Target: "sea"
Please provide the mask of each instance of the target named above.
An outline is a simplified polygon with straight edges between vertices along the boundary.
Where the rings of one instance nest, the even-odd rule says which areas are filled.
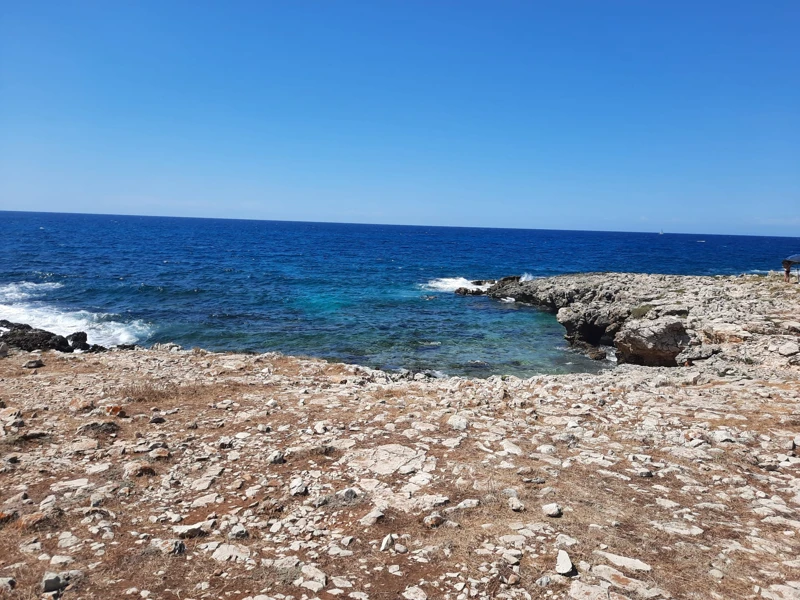
[[[532,375],[547,373],[590,372],[613,367],[613,361],[593,361],[569,349],[554,315],[529,306],[481,297],[457,297],[453,290],[474,280],[516,275],[532,278],[579,272],[612,271],[702,275],[736,275],[780,270],[781,258],[800,251],[800,238],[441,227],[12,212],[0,211],[0,319],[28,324],[64,335],[85,330],[89,342],[103,345],[173,343],[210,350],[260,353],[270,351],[364,365],[391,371],[408,370],[442,376]]]

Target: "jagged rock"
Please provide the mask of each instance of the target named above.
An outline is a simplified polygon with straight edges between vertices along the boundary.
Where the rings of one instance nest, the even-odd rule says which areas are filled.
[[[286,461],[285,456],[283,452],[279,450],[274,450],[268,455],[267,459],[267,463],[272,464],[284,464]]]
[[[215,520],[208,520],[188,525],[178,525],[172,527],[172,531],[181,539],[189,539],[209,535],[213,530],[216,524]]]
[[[186,549],[184,542],[180,540],[154,538],[150,540],[150,547],[154,550],[162,554],[173,555],[179,555],[184,553]]]
[[[156,475],[155,470],[149,464],[142,461],[132,461],[125,464],[123,471],[123,478],[128,479],[146,476],[152,476]]]
[[[80,426],[77,430],[77,435],[106,435],[115,434],[120,431],[120,426],[116,423],[112,421],[94,421]]]
[[[8,344],[4,342],[0,342],[0,358],[4,358],[8,356],[9,354],[9,348]]]
[[[614,344],[617,349],[617,357],[620,362],[650,366],[677,366],[676,358],[690,343],[690,338],[686,331],[683,321],[676,317],[665,317],[654,320],[638,320],[628,321],[614,338]]]
[[[0,342],[4,342],[10,346],[24,351],[31,352],[39,350],[56,350],[62,352],[72,352],[73,350],[66,338],[62,336],[43,330],[34,328],[26,324],[13,323],[6,320],[0,320],[0,327],[8,330],[0,334]]]
[[[249,537],[249,533],[245,527],[241,524],[237,524],[232,527],[228,533],[228,539],[244,539]]]
[[[301,477],[296,479],[292,480],[289,487],[289,491],[290,495],[294,496],[301,495],[307,495],[308,491],[308,487]]]
[[[45,363],[40,359],[33,359],[25,362],[22,366],[23,368],[32,369],[40,368],[45,366]]]

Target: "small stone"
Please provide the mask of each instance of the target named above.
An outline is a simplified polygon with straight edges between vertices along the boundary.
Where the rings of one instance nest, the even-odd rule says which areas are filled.
[[[156,473],[154,469],[148,464],[142,461],[132,461],[125,464],[123,471],[123,478],[126,479],[136,478],[144,476],[154,476]]]
[[[300,478],[296,478],[291,481],[289,491],[291,496],[304,495],[308,494],[308,487],[306,483]]]
[[[283,464],[286,462],[284,453],[279,450],[275,450],[267,456],[267,462],[270,464]]]
[[[0,592],[9,592],[13,590],[16,586],[16,580],[12,577],[0,577]],[[2,353],[1,348],[0,350],[0,356]]]
[[[515,512],[520,512],[525,510],[525,505],[517,497],[513,496],[508,499],[508,504],[510,509]]]
[[[34,359],[25,362],[21,367],[28,369],[33,369],[40,368],[45,366],[44,362],[40,359]]]
[[[549,517],[555,518],[562,517],[563,513],[562,507],[556,503],[552,503],[542,506],[542,513]]]
[[[427,600],[428,596],[422,589],[417,586],[412,586],[407,588],[401,595],[407,600]]]
[[[384,518],[384,513],[376,508],[371,511],[366,515],[359,520],[359,523],[364,526],[370,526],[374,525],[377,521]]]
[[[788,342],[778,347],[778,353],[783,356],[792,356],[800,353],[800,347],[797,343],[793,342]]]
[[[380,547],[380,551],[386,551],[394,545],[394,538],[391,534],[387,534],[383,539]]]
[[[603,551],[598,550],[593,553],[599,556],[601,556],[616,566],[629,570],[635,571],[650,572],[652,569],[650,565],[639,560],[618,555]]]
[[[249,534],[247,530],[244,526],[240,524],[235,524],[230,530],[228,534],[228,539],[243,539],[248,538]]]
[[[184,553],[186,549],[184,542],[178,539],[168,539],[168,540],[157,538],[150,539],[150,547],[160,553],[170,555],[179,555]]]
[[[574,567],[569,556],[567,552],[563,550],[559,550],[557,557],[555,570],[558,574],[565,575],[572,573]]]
[[[182,539],[186,539],[209,535],[214,528],[216,523],[213,519],[189,525],[178,525],[172,527],[173,533]]]
[[[43,593],[57,592],[67,586],[67,582],[61,578],[59,574],[50,572],[46,572],[43,577],[41,584],[41,589]]]
[[[423,523],[426,527],[431,528],[436,528],[442,525],[446,520],[438,513],[433,513],[427,516],[423,519]]]
[[[469,424],[468,420],[464,416],[458,415],[453,415],[448,419],[447,423],[453,430],[463,431],[467,429]]]

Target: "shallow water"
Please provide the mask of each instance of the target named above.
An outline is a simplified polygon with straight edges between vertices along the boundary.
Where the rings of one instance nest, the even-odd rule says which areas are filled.
[[[468,280],[524,273],[532,277],[584,271],[628,271],[685,274],[732,274],[780,269],[780,259],[800,249],[797,238],[418,227],[0,212],[0,319],[23,322],[64,334],[83,329],[91,342],[103,344],[173,342],[215,350],[272,351],[308,355],[390,369],[431,370],[451,375],[530,374],[595,370],[603,365],[568,350],[555,317],[533,308],[476,297],[456,297],[451,291]]]

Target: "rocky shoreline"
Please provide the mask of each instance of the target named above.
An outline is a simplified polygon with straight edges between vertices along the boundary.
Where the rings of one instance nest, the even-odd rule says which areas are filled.
[[[711,362],[761,364],[777,367],[784,361],[769,361],[771,350],[786,358],[797,355],[797,335],[800,331],[796,286],[781,284],[777,277],[769,278],[757,275],[729,277],[702,277],[615,273],[590,273],[522,281],[519,276],[502,278],[485,290],[461,288],[455,292],[462,295],[481,295],[529,304],[554,313],[566,330],[566,338],[573,346],[586,351],[595,358],[606,358],[600,346],[613,346],[618,362],[650,366],[687,366],[718,357]],[[791,364],[798,358],[789,358]]]
[[[220,354],[174,346],[97,352],[51,349],[14,348],[3,325],[0,357],[0,597],[200,599],[228,598],[232,600],[549,598],[578,600],[800,598],[800,364],[800,286],[783,284],[778,277],[703,278],[594,273],[528,281],[505,279],[488,288],[490,297],[526,302],[555,312],[572,344],[594,348],[612,344],[622,364],[600,373],[478,379],[410,377],[360,367],[278,355]]]

